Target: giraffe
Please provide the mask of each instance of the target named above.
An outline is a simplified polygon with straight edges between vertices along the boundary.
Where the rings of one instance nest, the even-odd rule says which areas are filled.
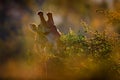
[[[47,54],[52,52],[53,51],[55,52],[60,50],[57,50],[57,48],[58,44],[57,46],[60,36],[60,34],[57,30],[56,26],[54,25],[53,16],[52,18],[52,13],[47,13],[48,20],[46,21],[43,15],[43,12],[38,12],[38,14],[40,18],[41,23],[37,26],[35,24],[31,24],[31,27],[32,31],[36,33],[35,40],[34,50],[35,48],[36,50],[34,51],[37,51],[37,54],[41,56],[44,60],[41,64],[41,65],[43,68],[42,74],[47,80],[47,64],[46,62],[47,58]]]

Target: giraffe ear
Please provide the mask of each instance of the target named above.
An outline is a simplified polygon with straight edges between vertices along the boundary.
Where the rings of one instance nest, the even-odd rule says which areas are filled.
[[[30,24],[30,29],[32,29],[32,31],[37,32],[37,26],[34,24]]]

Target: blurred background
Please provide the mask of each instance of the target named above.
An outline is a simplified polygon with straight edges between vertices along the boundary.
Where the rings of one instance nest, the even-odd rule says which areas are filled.
[[[82,27],[80,21],[82,20],[86,22],[92,29],[101,31],[107,28],[108,28],[113,31],[113,25],[106,25],[106,19],[107,21],[106,15],[104,11],[107,10],[112,11],[110,12],[119,10],[120,6],[120,0],[0,0],[0,77],[9,77],[10,74],[13,74],[10,72],[16,73],[12,76],[20,75],[19,72],[22,73],[23,70],[25,74],[31,73],[31,75],[29,75],[29,77],[34,74],[34,75],[38,75],[37,73],[35,74],[33,73],[38,70],[37,69],[32,67],[33,68],[29,67],[26,71],[26,69],[23,65],[27,55],[25,54],[28,49],[26,48],[32,49],[33,44],[30,44],[35,40],[31,38],[35,35],[32,33],[30,33],[29,26],[29,24],[33,23],[40,24],[39,18],[37,14],[38,11],[42,11],[46,14],[49,12],[53,13],[53,17],[55,22],[55,24],[60,31],[61,32],[67,34],[70,28],[77,33],[78,33],[80,29],[82,32]],[[114,30],[118,33],[120,33],[120,24],[118,21],[119,24],[115,25],[114,24],[114,28],[117,27],[117,30]],[[19,61],[20,64],[16,63],[13,61]],[[16,71],[19,67],[21,69],[17,71]],[[22,66],[22,70],[20,67],[17,66]],[[47,19],[45,14],[44,16]],[[23,62],[20,61],[23,60]]]

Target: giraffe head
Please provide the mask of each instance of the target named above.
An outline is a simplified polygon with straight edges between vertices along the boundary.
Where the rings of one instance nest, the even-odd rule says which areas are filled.
[[[53,44],[57,42],[58,39],[59,41],[60,34],[57,30],[56,26],[54,25],[53,16],[52,18],[52,13],[47,13],[48,20],[45,20],[43,13],[44,12],[38,12],[39,18],[40,16],[41,23],[37,26],[34,24],[31,25],[31,29],[35,32],[37,32],[38,35],[42,40],[42,36],[44,36],[48,41],[49,42]]]

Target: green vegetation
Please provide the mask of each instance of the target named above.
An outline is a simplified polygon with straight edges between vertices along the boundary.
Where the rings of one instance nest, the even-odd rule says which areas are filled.
[[[33,56],[32,62],[34,60],[40,64],[42,63],[46,63],[47,74],[46,78],[54,79],[58,80],[59,79],[63,79],[63,80],[67,79],[74,80],[112,80],[119,80],[120,72],[120,61],[119,59],[120,55],[119,51],[120,47],[120,43],[117,33],[113,33],[109,32],[106,30],[102,32],[97,31],[93,31],[88,28],[88,26],[84,26],[83,24],[84,28],[84,32],[83,34],[80,30],[79,33],[76,33],[70,29],[68,34],[63,34],[61,35],[58,48],[54,50],[52,47],[48,50],[47,49],[43,52],[41,54],[40,50],[39,52],[40,48],[35,50],[30,51]],[[37,45],[40,45],[38,42]],[[39,51],[36,51],[37,50]]]

